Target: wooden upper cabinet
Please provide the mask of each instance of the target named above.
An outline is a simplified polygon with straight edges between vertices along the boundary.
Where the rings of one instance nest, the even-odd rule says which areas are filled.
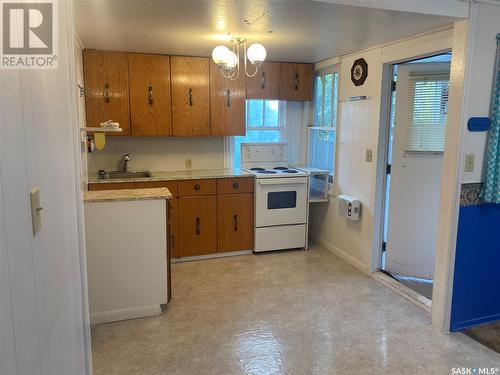
[[[172,135],[171,103],[170,78],[170,65],[169,56],[162,55],[140,54],[128,54],[129,68],[130,88],[131,126],[131,134],[137,136],[168,136]]]
[[[245,72],[240,70],[239,77],[235,80],[228,79],[223,76],[213,61],[210,61],[210,75],[211,135],[218,136],[245,135]]]
[[[99,127],[102,122],[109,120],[118,121],[122,129],[122,133],[108,133],[115,135],[130,135],[129,81],[128,68],[128,61],[126,53],[91,50],[84,50],[83,54],[85,87],[86,91],[85,101],[86,107],[86,123],[88,127]]]
[[[292,101],[308,101],[312,100],[313,82],[313,68],[312,64],[288,63],[281,63],[281,74],[280,95],[280,99]]]
[[[253,77],[246,77],[246,95],[247,99],[279,99],[281,64],[278,62],[264,62],[259,68],[257,74]]]
[[[173,136],[203,136],[210,135],[209,72],[209,58],[192,57],[174,56],[171,59],[172,106]]]

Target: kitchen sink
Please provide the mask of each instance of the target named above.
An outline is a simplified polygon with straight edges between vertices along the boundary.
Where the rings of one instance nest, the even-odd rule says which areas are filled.
[[[128,179],[143,178],[152,177],[152,173],[149,171],[131,171],[127,172],[119,171],[110,171],[108,172],[101,170],[98,174],[99,179]]]

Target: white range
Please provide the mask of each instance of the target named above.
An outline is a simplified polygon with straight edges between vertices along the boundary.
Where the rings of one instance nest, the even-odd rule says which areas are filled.
[[[259,252],[284,249],[307,248],[308,205],[309,177],[308,172],[288,166],[288,145],[284,142],[277,143],[241,143],[241,167],[255,175],[255,238],[254,251]]]

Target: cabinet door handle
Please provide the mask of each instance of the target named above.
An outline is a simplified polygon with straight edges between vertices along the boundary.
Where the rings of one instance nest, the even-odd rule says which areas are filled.
[[[107,82],[104,87],[104,98],[106,103],[109,103],[110,101],[110,90],[109,85]]]
[[[175,245],[175,237],[173,236],[170,237],[171,248],[173,248]]]
[[[195,184],[194,189],[198,191],[202,188],[201,187],[199,184]]]
[[[154,97],[153,93],[153,89],[152,86],[149,86],[148,89],[148,102],[151,106],[153,103]]]
[[[299,75],[297,72],[295,75],[295,90],[298,90],[299,88]]]
[[[226,103],[227,107],[230,107],[231,105],[231,93],[229,89],[227,89],[226,92],[227,97],[227,101]]]
[[[199,217],[196,217],[196,235],[200,235],[201,231],[201,221]]]
[[[234,190],[235,189],[238,189],[239,187],[239,185],[236,181],[233,185]]]
[[[238,216],[236,213],[233,218],[234,222],[234,231],[238,231]]]
[[[261,81],[261,88],[264,89],[265,89],[266,80],[266,76],[264,71],[262,72]]]
[[[193,95],[192,88],[189,88],[188,93],[189,101],[189,105],[192,106],[193,106]]]

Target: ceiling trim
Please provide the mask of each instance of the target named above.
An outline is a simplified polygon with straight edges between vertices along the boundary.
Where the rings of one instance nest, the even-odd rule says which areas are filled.
[[[469,5],[472,0],[421,0],[417,1],[413,0],[338,0],[312,0],[314,1],[341,5],[365,7],[388,10],[435,15],[462,18],[469,18]]]
[[[361,52],[365,53],[375,49],[380,49],[391,46],[396,45],[425,37],[430,35],[447,34],[449,34],[451,38],[453,35],[454,24],[448,26],[432,30],[422,33],[417,34],[412,36],[381,44],[372,46],[365,49],[359,50],[336,56],[314,63],[314,68],[317,69],[336,64],[341,64],[343,59],[351,57],[361,53]]]

